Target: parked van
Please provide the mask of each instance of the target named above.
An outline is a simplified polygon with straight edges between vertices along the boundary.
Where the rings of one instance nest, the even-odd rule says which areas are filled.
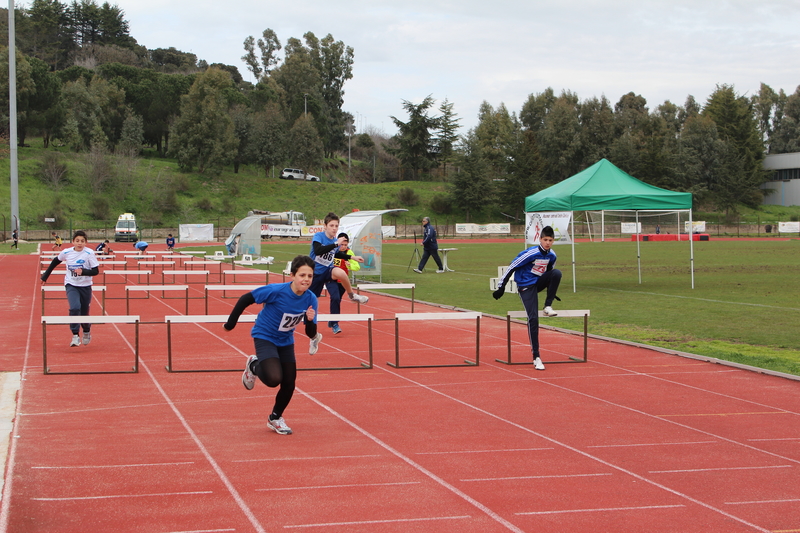
[[[138,229],[134,215],[130,213],[124,213],[119,216],[115,229],[115,242],[136,242],[138,239]]]

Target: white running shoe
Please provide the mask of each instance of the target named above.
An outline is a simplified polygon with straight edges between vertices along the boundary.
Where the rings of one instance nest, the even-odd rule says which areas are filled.
[[[541,357],[535,357],[534,360],[534,368],[537,370],[545,370],[545,367],[540,358]]]
[[[446,271],[444,270],[436,270],[436,273],[443,273]]]
[[[321,333],[317,333],[317,335],[310,341],[309,348],[309,355],[313,355],[317,353],[319,345],[323,337]]]
[[[84,332],[83,336],[82,341],[84,345],[88,345],[91,341],[91,333],[89,332]]]
[[[256,377],[251,370],[251,364],[258,359],[256,355],[250,355],[247,359],[246,366],[242,376],[242,382],[244,386],[247,390],[252,390],[256,381]]]
[[[73,335],[72,339],[69,346],[71,347],[80,346],[81,343],[79,335]]]
[[[420,269],[416,268],[415,268],[411,270],[416,273],[421,274],[422,274],[422,271]]]
[[[355,293],[351,293],[349,297],[351,301],[353,301],[361,304],[365,304],[369,301],[369,297],[361,295]]]
[[[551,306],[545,306],[543,310],[544,315],[548,317],[552,317],[557,316],[557,312],[555,312]]]
[[[268,427],[277,433],[281,435],[288,435],[292,434],[292,431],[284,421],[283,417],[274,420],[268,419]]]

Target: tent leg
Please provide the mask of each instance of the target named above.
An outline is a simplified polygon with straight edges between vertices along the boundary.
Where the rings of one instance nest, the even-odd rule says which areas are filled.
[[[693,245],[693,231],[692,212],[692,208],[689,211],[689,225],[690,233],[689,231],[690,254],[690,261],[691,283],[691,288],[693,289],[695,288],[694,279],[694,268]]]
[[[636,219],[636,230],[637,252],[638,279],[639,284],[643,283],[642,282],[641,271],[641,264],[640,243],[641,235],[639,227],[639,219],[638,215],[639,211],[637,210],[635,211]]]
[[[576,274],[575,251],[575,240],[574,217],[574,212],[575,211],[571,212],[572,239],[571,249],[572,247],[572,267],[573,289],[573,293],[576,293]]]

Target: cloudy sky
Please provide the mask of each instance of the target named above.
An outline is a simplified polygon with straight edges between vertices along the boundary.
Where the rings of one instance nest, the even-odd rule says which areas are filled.
[[[418,103],[429,94],[440,104],[447,97],[461,119],[462,133],[476,125],[479,105],[485,100],[496,107],[503,102],[510,111],[518,113],[528,96],[552,87],[557,94],[567,88],[583,99],[604,95],[613,103],[630,90],[645,97],[651,110],[666,100],[682,105],[689,93],[702,104],[718,84],[732,84],[741,95],[757,93],[761,82],[791,94],[800,84],[800,1],[794,0],[570,0],[552,1],[530,0],[421,0],[356,2],[349,0],[332,1],[184,0],[111,0],[125,11],[132,36],[149,49],[174,46],[208,61],[236,65],[247,80],[253,78],[241,60],[244,39],[250,35],[258,38],[266,27],[274,30],[284,46],[289,37],[301,38],[309,30],[321,39],[329,33],[355,50],[354,77],[345,84],[345,110],[354,114],[360,132],[368,125],[392,135],[395,131],[390,115],[406,120],[402,100]]]

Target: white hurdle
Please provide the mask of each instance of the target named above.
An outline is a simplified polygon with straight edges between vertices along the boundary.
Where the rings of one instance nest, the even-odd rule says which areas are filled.
[[[480,319],[483,313],[477,312],[454,312],[446,313],[443,312],[439,313],[399,313],[395,315],[395,363],[387,362],[388,365],[394,368],[424,368],[447,367],[479,366],[480,348]],[[400,365],[399,328],[399,321],[404,320],[412,321],[417,320],[469,320],[471,319],[476,320],[476,339],[475,337],[476,350],[475,361],[465,360],[463,364],[416,365]]]
[[[242,371],[242,367],[231,369],[202,369],[176,370],[173,364],[172,341],[172,324],[193,324],[226,323],[229,315],[174,315],[164,317],[167,329],[168,363],[166,367],[167,371],[173,373],[214,372],[233,372]],[[304,371],[373,369],[373,348],[372,323],[374,319],[374,314],[341,314],[337,315],[323,314],[317,314],[318,323],[331,320],[367,322],[369,349],[369,364],[362,362],[360,366],[346,367],[302,368],[297,369]],[[238,323],[254,323],[258,315],[252,314],[240,315]]]
[[[41,286],[42,294],[41,299],[42,309],[42,313],[44,316],[45,308],[45,296],[47,292],[56,293],[66,293],[66,288],[63,284],[58,286]],[[101,285],[92,285],[92,292],[98,291],[102,292],[102,301],[101,305],[103,309],[103,314],[106,313],[105,307],[106,293],[106,287]],[[57,299],[67,299],[65,298],[49,298],[50,300]]]
[[[130,300],[130,292],[137,291],[146,292],[146,297],[137,299],[149,299],[151,291],[161,291],[161,299],[168,299],[164,296],[165,291],[184,291],[185,307],[185,313],[188,314],[189,289],[189,285],[144,285],[140,286],[125,286],[126,313],[130,314],[129,304]],[[180,299],[182,298],[177,297],[176,297],[170,299]]]
[[[209,291],[222,291],[222,297],[227,299],[226,292],[229,291],[251,291],[263,286],[264,285],[252,285],[238,284],[236,285],[205,285],[204,293],[205,303],[205,314],[208,315],[208,301]]]
[[[98,316],[41,316],[43,339],[43,366],[44,374],[108,374],[131,373],[138,373],[139,357],[139,330],[140,316],[119,316],[102,315]],[[78,372],[51,372],[47,364],[47,344],[46,329],[48,324],[75,324],[73,323],[90,324],[135,324],[134,363],[132,371],[100,371]]]
[[[568,356],[569,360],[543,361],[543,363],[551,364],[558,363],[588,362],[588,318],[590,315],[590,310],[556,310],[557,316],[546,316],[541,309],[538,313],[539,318],[584,318],[583,345],[583,359]],[[532,365],[532,359],[525,362],[512,362],[511,319],[527,319],[527,311],[507,311],[507,360],[496,359],[497,362],[509,365]]]
[[[408,284],[401,283],[389,284],[377,283],[371,284],[361,284],[356,287],[356,289],[359,295],[361,290],[369,291],[392,290],[396,289],[401,290],[411,289],[411,312],[414,313],[414,307],[415,299],[414,295],[415,289],[415,284],[412,283]],[[360,303],[358,306],[360,312]]]

